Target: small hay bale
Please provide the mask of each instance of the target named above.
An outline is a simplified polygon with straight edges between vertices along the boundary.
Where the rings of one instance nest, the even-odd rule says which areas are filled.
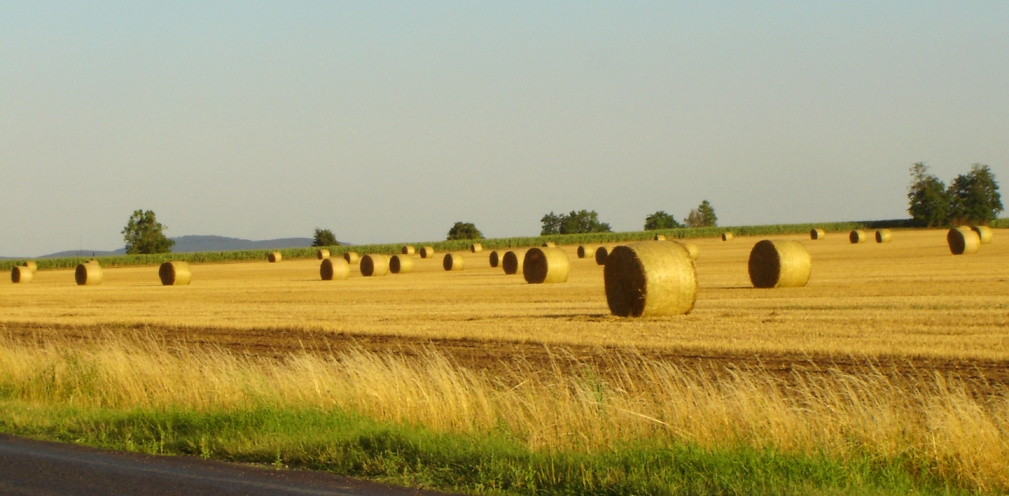
[[[972,226],[971,229],[978,234],[981,244],[988,244],[992,241],[993,237],[993,230],[988,226]]]
[[[456,271],[463,270],[464,266],[464,260],[462,256],[458,254],[449,253],[444,256],[443,261],[443,266],[444,270],[449,271]]]
[[[815,228],[810,231],[810,236],[811,240],[819,240],[824,238],[826,233],[824,229],[820,228]]]
[[[598,265],[604,265],[609,252],[607,248],[602,246],[597,248],[594,255],[595,260]]]
[[[869,239],[867,231],[862,230],[852,230],[849,234],[849,240],[851,244],[855,244],[866,243]]]
[[[26,283],[30,282],[33,278],[34,273],[29,267],[23,266],[13,266],[11,274],[11,281],[16,284],[21,283]]]
[[[92,260],[86,263],[78,264],[75,270],[75,278],[77,285],[100,285],[102,281],[103,275],[102,269],[97,261]]]
[[[483,251],[483,248],[481,243],[472,243],[470,247],[470,251],[473,253],[478,253]]]
[[[37,264],[35,261],[29,260],[22,263],[21,266],[30,269],[33,273],[37,271]]]
[[[343,255],[344,260],[351,264],[358,264],[360,261],[360,256],[357,252],[349,251]]]
[[[531,284],[556,283],[562,283],[568,280],[570,269],[570,263],[567,253],[560,248],[533,248],[526,252],[523,263],[523,274],[526,281]]]
[[[366,254],[360,260],[360,271],[363,276],[367,277],[388,275],[390,271],[389,262],[389,258],[387,255],[377,254]]]
[[[731,241],[734,237],[733,233],[731,232],[726,231],[721,234],[721,237],[722,241]]]
[[[421,258],[426,259],[433,258],[435,251],[433,247],[429,246],[425,246],[420,249],[420,254]]]
[[[656,234],[653,238],[653,240],[658,241],[664,241],[666,240],[666,236],[661,234]]]
[[[412,245],[404,245],[401,249],[401,254],[406,255],[414,255],[416,252],[415,247]]]
[[[318,260],[323,260],[330,257],[331,255],[330,251],[327,249],[318,249],[316,255]]]
[[[591,248],[583,245],[577,247],[576,254],[579,259],[584,258],[585,258],[592,252]]]
[[[542,243],[541,247],[546,248],[552,248],[556,247],[556,246],[555,242],[549,241]]]
[[[281,261],[282,259],[282,255],[279,251],[275,251],[267,254],[267,258],[270,264],[271,263],[277,263]]]
[[[686,242],[682,242],[678,244],[680,244],[687,250],[690,257],[692,261],[698,260],[699,254],[699,248],[695,244]]]
[[[750,278],[754,287],[761,288],[800,287],[806,286],[811,274],[811,258],[808,251],[802,243],[797,241],[780,241],[762,240],[754,245],[751,251],[748,264]]]
[[[491,251],[489,255],[489,261],[490,267],[494,268],[498,267],[501,261],[502,254],[497,251]]]
[[[408,254],[400,254],[398,255],[393,255],[389,261],[389,270],[394,274],[403,274],[411,272],[414,266],[414,262],[413,257]]]
[[[349,278],[350,272],[350,265],[344,258],[326,258],[321,262],[320,269],[320,275],[322,280],[345,280]]]
[[[892,232],[888,229],[880,229],[875,232],[875,239],[877,243],[890,243],[892,240]]]
[[[521,250],[516,251],[509,251],[505,253],[501,261],[501,265],[505,274],[512,275],[516,274],[523,270],[523,264],[525,251]]]
[[[161,264],[159,271],[159,277],[163,285],[168,286],[189,285],[191,281],[191,271],[189,263],[184,261],[168,261]]]
[[[973,254],[979,251],[981,243],[980,237],[977,232],[968,227],[963,226],[951,229],[947,232],[947,241],[952,255]]]
[[[624,317],[643,317],[687,314],[693,309],[696,299],[698,284],[694,265],[686,248],[677,243],[663,243],[646,241],[615,247],[605,259],[604,279],[607,302],[612,314]]]

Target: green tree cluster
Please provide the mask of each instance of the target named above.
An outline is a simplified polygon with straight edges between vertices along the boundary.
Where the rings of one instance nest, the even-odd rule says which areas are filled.
[[[697,208],[690,211],[688,216],[683,220],[687,227],[717,227],[717,217],[713,207],[708,200],[704,200]]]
[[[603,232],[612,232],[609,224],[604,222],[600,222],[596,211],[581,210],[581,211],[572,211],[568,214],[556,214],[552,211],[541,219],[542,227],[540,235],[565,234],[573,234]]]
[[[136,210],[132,214],[122,232],[124,236],[126,254],[146,254],[169,253],[175,241],[167,238],[162,232],[168,228],[157,221],[155,213],[149,210]]]
[[[316,228],[314,232],[312,247],[317,247],[339,246],[340,244],[333,233],[330,229],[322,229]]]
[[[944,225],[957,225],[972,224],[985,225],[996,218],[1003,208],[997,182],[989,167],[982,164],[973,164],[969,173],[958,175],[948,187],[934,175],[929,174],[927,166],[921,161],[910,167],[911,183],[908,194],[909,204],[908,212],[914,221],[923,226],[932,227]]]
[[[448,233],[447,240],[475,240],[484,239],[484,237],[480,230],[472,223],[468,222],[456,222]]]
[[[644,230],[654,230],[680,228],[684,227],[673,216],[664,211],[658,211],[646,217],[644,226]]]

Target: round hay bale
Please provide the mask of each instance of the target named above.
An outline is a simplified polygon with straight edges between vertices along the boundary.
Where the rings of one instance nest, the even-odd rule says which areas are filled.
[[[449,271],[454,271],[463,270],[464,266],[464,260],[462,256],[458,254],[449,253],[444,256],[443,261],[443,266],[444,270]]]
[[[811,258],[808,251],[802,243],[797,241],[780,241],[762,240],[754,245],[749,258],[749,274],[753,286],[759,288],[802,287],[807,283],[811,273]]]
[[[666,240],[666,236],[661,234],[656,234],[653,238],[653,240],[658,241],[664,241]]]
[[[383,276],[389,274],[390,270],[389,263],[389,258],[387,255],[377,254],[366,254],[360,260],[360,266],[359,266],[361,274],[366,277],[377,276]]]
[[[318,249],[316,255],[318,260],[323,260],[330,257],[331,255],[330,251],[327,249]]]
[[[350,272],[350,265],[344,258],[326,258],[321,262],[320,269],[320,275],[322,280],[345,280],[349,278]]]
[[[393,255],[389,261],[389,270],[394,274],[403,274],[411,272],[414,266],[413,257],[407,254],[401,254],[397,255]]]
[[[501,262],[502,254],[497,251],[492,251],[489,255],[489,263],[492,268],[495,268],[499,266]]]
[[[686,242],[680,243],[688,252],[692,261],[696,261],[699,256],[699,248],[695,244]]]
[[[533,248],[526,252],[523,263],[523,274],[526,281],[531,284],[556,283],[562,283],[568,280],[570,269],[570,263],[567,253],[560,248]]]
[[[518,251],[509,251],[505,253],[501,261],[501,265],[505,274],[512,275],[516,274],[523,270],[523,264],[525,251],[520,250]]]
[[[598,265],[604,265],[609,252],[606,247],[600,247],[596,249],[594,256],[595,260]]]
[[[824,229],[820,228],[815,228],[810,231],[810,236],[811,240],[818,240],[823,239],[826,233]]]
[[[604,279],[607,302],[612,314],[624,317],[641,317],[688,314],[695,305],[698,284],[694,265],[686,248],[677,243],[640,242],[613,248],[605,260]]]
[[[11,281],[16,284],[21,283],[26,283],[30,282],[33,278],[34,273],[29,267],[23,266],[13,266],[11,274]]]
[[[277,263],[281,261],[282,259],[282,255],[279,251],[275,251],[267,254],[267,258],[270,263]]]
[[[426,259],[433,258],[435,251],[433,247],[429,246],[425,246],[420,249],[420,254],[421,258]]]
[[[159,277],[162,284],[166,286],[181,285],[188,285],[191,281],[191,272],[189,263],[184,261],[170,261],[162,263],[159,269]]]
[[[721,237],[722,241],[731,241],[734,237],[733,233],[731,232],[726,231],[721,234]]]
[[[546,248],[552,248],[556,247],[556,244],[555,243],[551,241],[547,241],[542,244],[541,247]]]
[[[888,243],[892,241],[892,232],[888,229],[880,229],[875,232],[875,239],[877,243]]]
[[[868,241],[869,237],[867,232],[863,230],[852,230],[849,234],[849,240],[851,244],[856,244],[865,243]]]
[[[968,227],[961,226],[956,228],[950,229],[947,234],[947,240],[951,253],[955,255],[969,254],[973,254],[979,251],[981,243],[980,237],[977,232]]]
[[[993,230],[988,226],[972,226],[971,229],[978,234],[981,244],[988,244],[992,241],[993,237]]]
[[[473,243],[470,247],[470,251],[473,253],[478,253],[483,251],[483,248],[481,243]]]
[[[21,266],[25,267],[32,271],[33,273],[37,271],[37,264],[35,261],[29,260],[22,263]]]
[[[583,245],[577,247],[576,253],[578,258],[580,259],[582,258],[586,258],[592,251],[590,247],[587,247]]]
[[[414,255],[416,252],[415,247],[412,245],[404,245],[401,249],[401,254],[406,255]]]
[[[360,256],[357,252],[349,251],[343,255],[344,260],[351,264],[356,264],[360,262]]]
[[[75,270],[75,278],[77,285],[100,285],[102,281],[102,269],[98,262],[93,260],[86,263],[78,264]]]

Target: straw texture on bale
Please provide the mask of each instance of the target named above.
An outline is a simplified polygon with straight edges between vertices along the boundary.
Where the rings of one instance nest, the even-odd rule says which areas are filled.
[[[464,260],[461,255],[449,253],[444,256],[443,261],[443,266],[444,270],[449,271],[454,271],[463,270],[464,266]]]
[[[389,262],[389,258],[387,255],[377,254],[367,254],[361,258],[359,267],[362,275],[367,277],[388,275],[390,271]]]
[[[413,257],[406,254],[400,254],[398,255],[393,255],[389,261],[389,271],[395,274],[403,274],[411,272],[413,270],[414,264]]]
[[[642,317],[687,314],[694,308],[697,292],[697,279],[694,265],[686,248],[678,243],[641,242],[615,247],[606,258],[604,270],[604,280],[607,302],[612,314],[624,317]]]
[[[31,270],[33,273],[37,271],[37,263],[34,261],[30,260],[22,263],[21,266],[25,267]]]
[[[414,255],[416,252],[415,247],[412,245],[404,245],[401,249],[401,254],[406,255]]]
[[[188,285],[191,281],[191,271],[189,263],[184,261],[170,261],[162,263],[159,269],[159,275],[162,285],[168,286],[177,285]]]
[[[322,280],[345,280],[349,278],[350,272],[350,265],[345,259],[339,258],[327,258],[322,261],[320,267],[320,275]]]
[[[947,240],[951,253],[955,255],[970,254],[977,253],[980,249],[981,242],[980,237],[977,232],[968,227],[961,226],[956,228],[950,229],[947,234]]]
[[[749,276],[754,287],[761,288],[799,287],[806,286],[811,274],[811,258],[808,251],[802,243],[797,241],[780,241],[762,240],[754,245],[749,258]]]
[[[851,244],[857,244],[864,243],[868,241],[868,233],[863,230],[852,230],[849,234],[849,240]]]
[[[681,245],[687,250],[691,260],[695,261],[698,260],[699,254],[699,249],[696,244],[686,242],[682,242]]]
[[[888,229],[880,229],[875,232],[875,239],[877,243],[888,243],[892,241],[892,232]]]
[[[98,262],[94,261],[89,261],[89,262],[77,265],[75,271],[75,278],[77,285],[100,285],[102,281],[103,275],[102,269]]]
[[[810,231],[810,236],[811,240],[816,240],[823,239],[826,233],[824,229],[820,228],[815,228]]]
[[[541,247],[547,248],[551,248],[556,247],[556,244],[555,243],[551,241],[547,241],[542,244]]]
[[[531,284],[562,283],[568,280],[570,269],[570,261],[567,254],[563,249],[545,247],[543,248],[533,248],[526,252],[523,263],[523,274],[526,281]]]
[[[11,277],[11,281],[16,284],[21,283],[26,283],[30,282],[33,278],[34,273],[29,267],[23,266],[16,266],[12,268]]]
[[[279,252],[275,251],[270,253],[267,256],[269,262],[272,263],[276,263],[281,261],[282,259],[282,254]]]
[[[512,275],[516,274],[523,270],[523,264],[525,252],[523,251],[509,251],[504,254],[501,261],[501,265],[505,274]]]
[[[470,251],[473,253],[477,253],[482,252],[483,248],[481,243],[472,243],[470,247]]]
[[[977,233],[979,237],[981,244],[988,244],[992,241],[993,237],[993,230],[988,226],[974,226],[970,228]]]
[[[664,241],[666,240],[666,236],[661,234],[656,234],[653,238],[653,240],[658,241]]]
[[[330,251],[327,249],[319,249],[316,254],[317,255],[317,259],[322,260],[330,257],[331,255]]]
[[[356,264],[360,262],[360,256],[357,252],[349,251],[343,255],[344,260],[351,264]]]
[[[429,246],[425,246],[420,249],[420,254],[421,258],[426,259],[433,258],[435,251],[433,247]]]
[[[734,237],[733,233],[729,232],[723,232],[721,236],[722,241],[731,241]]]
[[[497,251],[491,251],[488,258],[490,266],[494,268],[498,267],[501,261],[501,258],[503,254]]]
[[[596,249],[594,256],[595,260],[598,265],[604,265],[609,252],[606,247],[600,247]]]

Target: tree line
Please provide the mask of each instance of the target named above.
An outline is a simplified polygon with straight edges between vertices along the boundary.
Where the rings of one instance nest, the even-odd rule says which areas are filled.
[[[917,162],[910,168],[911,182],[908,193],[909,205],[908,212],[917,225],[928,227],[970,225],[986,225],[997,217],[1003,210],[998,184],[988,165],[973,164],[968,174],[959,174],[948,187],[937,177],[929,173],[928,168],[923,162]]]

